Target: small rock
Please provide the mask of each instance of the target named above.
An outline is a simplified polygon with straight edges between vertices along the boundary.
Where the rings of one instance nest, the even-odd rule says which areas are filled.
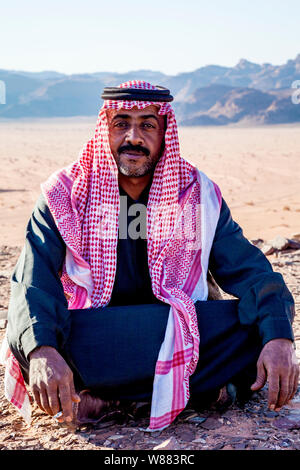
[[[97,429],[101,429],[109,427],[115,424],[115,421],[105,421],[107,422],[102,422],[101,424],[101,422],[97,424]]]
[[[235,444],[235,443],[239,443],[244,440],[243,439],[242,437],[234,437],[230,439],[230,443]]]
[[[288,448],[286,447],[291,447],[293,443],[291,440],[287,439],[286,439],[282,441],[281,441],[279,445],[282,447]]]
[[[259,238],[260,239],[255,239],[251,240],[251,243],[256,246],[260,247],[264,242],[264,240]]]
[[[300,233],[295,233],[293,234],[292,234],[290,238],[294,240],[296,240],[300,242]]]
[[[0,422],[0,430],[2,428],[10,425],[10,423]]]
[[[299,249],[300,247],[300,242],[295,240],[288,239],[288,247],[294,249]]]
[[[115,440],[122,439],[125,437],[122,435],[114,435],[107,438],[110,440]]]
[[[277,250],[283,250],[287,248],[289,246],[289,242],[287,238],[281,236],[277,236],[270,242],[271,246]]]
[[[190,430],[184,430],[177,433],[177,437],[186,442],[192,442],[195,437],[195,432],[194,432]]]
[[[151,432],[151,437],[154,437],[155,438],[160,436],[161,435],[161,431],[153,431],[155,432]]]
[[[247,447],[247,443],[243,442],[239,443],[238,443],[234,445],[234,450],[243,450]]]
[[[125,432],[134,433],[139,431],[137,429],[125,426],[122,426],[122,432]]]
[[[130,422],[126,423],[132,427],[132,428],[140,426],[139,425],[139,423],[135,421],[131,420],[128,421]]]
[[[111,443],[109,440],[106,440],[103,444],[106,448],[108,446],[112,444]],[[109,449],[111,450],[113,448],[110,447]]]
[[[300,410],[299,408],[295,408],[288,411],[288,417],[293,420],[296,421],[300,421]]]
[[[64,441],[65,444],[70,445],[78,441],[78,440],[77,436],[72,435],[69,437],[67,437]]]
[[[278,412],[272,411],[266,411],[263,413],[265,417],[269,418],[273,418],[279,416]]]
[[[133,444],[135,444],[142,438],[137,434],[135,435],[131,437],[130,438],[130,442]]]
[[[197,443],[206,444],[206,440],[202,438],[197,438],[192,441],[193,443]]]
[[[298,397],[297,399],[293,399],[288,405],[285,405],[285,408],[289,410],[298,410],[296,409],[300,410],[300,400]]]
[[[255,440],[266,441],[270,438],[269,437],[264,435],[261,435],[257,434],[256,437],[254,437]]]
[[[270,244],[266,244],[262,246],[261,250],[264,254],[266,256],[273,254],[275,252],[275,248],[271,245]]]
[[[193,416],[197,416],[198,414],[195,410],[188,408],[184,410],[183,410],[180,415],[180,418],[184,419],[184,420],[188,418]]]
[[[164,441],[158,445],[153,448],[153,450],[179,450],[180,448],[180,446],[177,441],[174,437],[170,437],[170,438]]]
[[[204,422],[208,418],[197,416],[193,416],[191,417],[186,419],[185,421],[187,421],[194,424],[199,424]]]
[[[222,425],[216,418],[209,417],[205,422],[201,423],[200,424],[201,427],[205,429],[212,430],[217,429],[223,426]]]
[[[212,450],[219,450],[223,448],[225,444],[224,443],[220,443],[218,444],[215,446],[214,446]]]
[[[291,419],[294,417],[290,416],[292,417],[280,418],[279,418],[273,421],[272,424],[275,428],[284,430],[299,429],[300,427],[300,422],[299,418],[297,419]]]

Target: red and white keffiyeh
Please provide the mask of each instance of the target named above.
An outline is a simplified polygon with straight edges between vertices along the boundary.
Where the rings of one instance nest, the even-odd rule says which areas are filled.
[[[153,292],[158,299],[170,305],[169,315],[164,340],[161,346],[155,370],[149,431],[160,430],[168,426],[185,407],[189,398],[189,378],[197,366],[200,340],[194,303],[198,300],[206,300],[208,292],[207,281],[208,260],[220,212],[221,198],[220,190],[209,178],[180,156],[177,126],[174,111],[169,103],[142,101],[119,101],[106,100],[99,114],[94,137],[85,146],[76,162],[52,175],[42,186],[42,190],[61,235],[66,245],[66,257],[61,281],[68,298],[68,309],[74,309],[105,306],[109,303],[113,288],[116,269],[120,199],[118,184],[118,169],[110,149],[106,112],[108,108],[119,109],[144,108],[151,105],[159,106],[159,114],[167,116],[167,128],[165,134],[165,149],[155,168],[147,206],[147,237],[148,263]],[[24,382],[17,371],[17,362],[5,345],[3,354],[6,358],[6,383],[10,382],[10,386],[6,388],[6,397],[14,403],[28,421],[30,405]],[[119,86],[125,88],[156,89],[151,84],[138,81],[130,81]]]

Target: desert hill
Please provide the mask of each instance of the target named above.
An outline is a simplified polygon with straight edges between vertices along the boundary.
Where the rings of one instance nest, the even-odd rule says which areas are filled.
[[[105,72],[89,74],[66,75],[53,71],[47,71],[35,73],[29,72],[0,70],[0,78],[6,85],[6,104],[0,105],[0,118],[24,118],[90,116],[97,115],[101,102],[100,93],[104,86],[113,86],[130,79],[141,79],[170,88],[175,98],[174,105],[180,125],[220,125],[244,122],[259,124],[289,123],[300,122],[300,106],[296,106],[292,101],[292,94],[296,92],[291,87],[296,80],[300,80],[300,54],[293,60],[289,60],[284,65],[256,64],[243,59],[234,67],[224,67],[216,65],[209,65],[188,73],[181,73],[174,76],[169,76],[159,72],[145,70],[133,71],[121,74]]]

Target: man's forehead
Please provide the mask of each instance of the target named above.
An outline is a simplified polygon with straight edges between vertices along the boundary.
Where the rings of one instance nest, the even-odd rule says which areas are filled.
[[[159,113],[159,109],[158,107],[154,105],[150,105],[145,108],[141,109],[140,109],[136,106],[130,109],[127,109],[121,108],[117,110],[115,109],[107,109],[106,112],[109,119],[112,120],[114,117],[118,115],[122,116],[137,117],[148,116],[152,114],[155,116],[160,117]]]

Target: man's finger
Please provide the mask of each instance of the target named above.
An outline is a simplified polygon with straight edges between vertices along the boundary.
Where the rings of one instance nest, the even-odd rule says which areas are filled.
[[[299,383],[300,371],[300,369],[299,364],[297,362],[296,369],[295,384],[295,394],[297,391]]]
[[[279,387],[279,376],[272,375],[269,377],[269,381],[268,400],[268,407],[272,410],[274,410],[276,406],[278,401]]]
[[[46,411],[43,408],[41,403],[39,390],[35,388],[32,388],[32,392],[34,396],[34,399],[36,403],[41,410]]]
[[[262,362],[258,362],[257,365],[257,372],[256,381],[252,384],[251,389],[252,390],[258,390],[262,388],[265,385],[267,377],[265,369]]]
[[[47,414],[51,415],[51,410],[49,405],[47,392],[46,388],[42,387],[40,391],[40,395],[41,403],[43,409]]]
[[[289,381],[289,391],[288,396],[286,402],[286,404],[292,399],[293,395],[294,386],[295,376],[295,372],[296,371],[292,370]]]
[[[65,385],[65,384],[59,386],[59,396],[61,407],[61,409],[63,413],[63,417],[64,417],[66,421],[71,421],[73,418],[72,400],[71,396],[71,392],[69,384]]]
[[[288,399],[289,398],[291,389],[290,388],[291,386],[289,378],[285,378],[287,377],[281,379],[280,384],[278,398],[277,403],[275,409],[277,411],[283,406],[287,403]]]
[[[297,365],[293,379],[292,390],[292,392],[289,398],[291,401],[297,392],[299,383],[299,368]]]
[[[77,403],[81,401],[81,398],[80,397],[76,392],[73,380],[72,380],[70,384],[70,386],[71,398],[73,402]]]
[[[60,410],[60,406],[58,396],[58,392],[57,387],[53,387],[48,389],[48,397],[49,405],[51,412],[50,414],[52,415],[56,415]]]

